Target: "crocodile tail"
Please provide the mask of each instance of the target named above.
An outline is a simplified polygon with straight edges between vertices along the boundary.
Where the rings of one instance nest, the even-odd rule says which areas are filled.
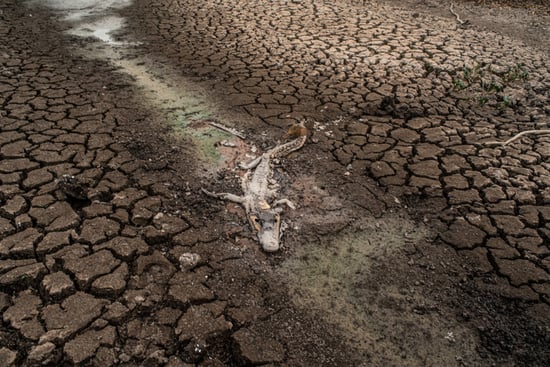
[[[300,149],[305,143],[307,139],[307,135],[305,135],[291,141],[273,148],[271,155],[272,157],[277,158],[283,157],[295,151]]]

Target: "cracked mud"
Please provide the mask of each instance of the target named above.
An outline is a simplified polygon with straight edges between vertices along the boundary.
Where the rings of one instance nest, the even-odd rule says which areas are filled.
[[[448,11],[449,2],[379,1],[186,1],[75,1],[34,0],[24,3],[5,0],[0,6],[0,367],[7,366],[430,366],[546,366],[550,354],[550,135],[527,135],[505,146],[486,143],[507,140],[521,131],[550,128],[550,64],[545,30],[550,28],[547,6],[528,1],[533,12],[460,2],[454,8],[471,23],[461,27]],[[272,255],[261,252],[241,207],[202,196],[200,187],[237,193],[242,172],[236,166],[282,141],[286,128],[304,119],[311,134],[304,148],[275,163],[275,176],[283,195],[299,205],[281,215],[286,224],[282,251]],[[244,141],[208,123],[217,122],[246,134]],[[513,13],[519,23],[503,25]]]

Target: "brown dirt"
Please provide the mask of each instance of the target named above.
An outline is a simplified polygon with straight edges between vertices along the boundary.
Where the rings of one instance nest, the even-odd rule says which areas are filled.
[[[550,358],[550,139],[535,134],[507,147],[486,147],[483,141],[504,140],[521,130],[549,128],[549,81],[548,6],[533,0],[524,7],[504,7],[502,3],[459,1],[454,9],[470,24],[458,26],[445,1],[203,1],[137,1],[129,7],[106,13],[126,17],[126,27],[115,36],[123,47],[65,34],[72,26],[57,13],[38,6],[23,7],[14,0],[0,4],[0,276],[0,365],[184,366],[545,366]],[[287,226],[280,253],[262,253],[240,207],[203,197],[200,188],[239,193],[242,173],[235,165],[278,143],[288,126],[305,118],[311,134],[305,147],[274,164],[281,195],[298,203],[298,209],[282,213]],[[244,142],[207,124],[213,120],[247,133]],[[64,174],[75,176],[75,187],[62,188],[55,182]],[[181,259],[197,259],[190,265]]]

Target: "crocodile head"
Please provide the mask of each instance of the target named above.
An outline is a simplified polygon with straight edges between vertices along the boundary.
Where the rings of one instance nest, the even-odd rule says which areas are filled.
[[[268,209],[264,210],[261,210],[256,213],[251,213],[248,218],[251,226],[257,233],[257,237],[264,251],[269,252],[274,252],[280,249],[280,245],[279,241],[280,237],[280,216],[279,211],[272,209]]]

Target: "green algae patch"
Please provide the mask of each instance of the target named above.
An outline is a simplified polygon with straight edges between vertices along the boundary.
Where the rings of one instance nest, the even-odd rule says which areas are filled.
[[[220,163],[222,157],[217,147],[235,137],[230,134],[214,127],[209,124],[211,117],[208,113],[203,112],[191,113],[193,114],[183,113],[176,114],[173,118],[173,126],[175,134],[191,140],[195,148],[197,154],[197,158],[206,162],[211,162]]]
[[[198,159],[205,163],[208,169],[215,169],[210,166],[220,166],[226,160],[219,151],[218,147],[223,144],[234,145],[235,137],[210,125],[208,121],[215,121],[214,116],[218,110],[215,105],[210,99],[208,93],[199,86],[176,76],[163,76],[152,71],[150,67],[137,60],[126,60],[120,57],[115,50],[111,50],[110,57],[114,63],[127,73],[133,77],[147,101],[166,113],[166,121],[173,129],[174,135],[191,142],[195,149]],[[177,80],[177,82],[167,83],[166,80]]]

